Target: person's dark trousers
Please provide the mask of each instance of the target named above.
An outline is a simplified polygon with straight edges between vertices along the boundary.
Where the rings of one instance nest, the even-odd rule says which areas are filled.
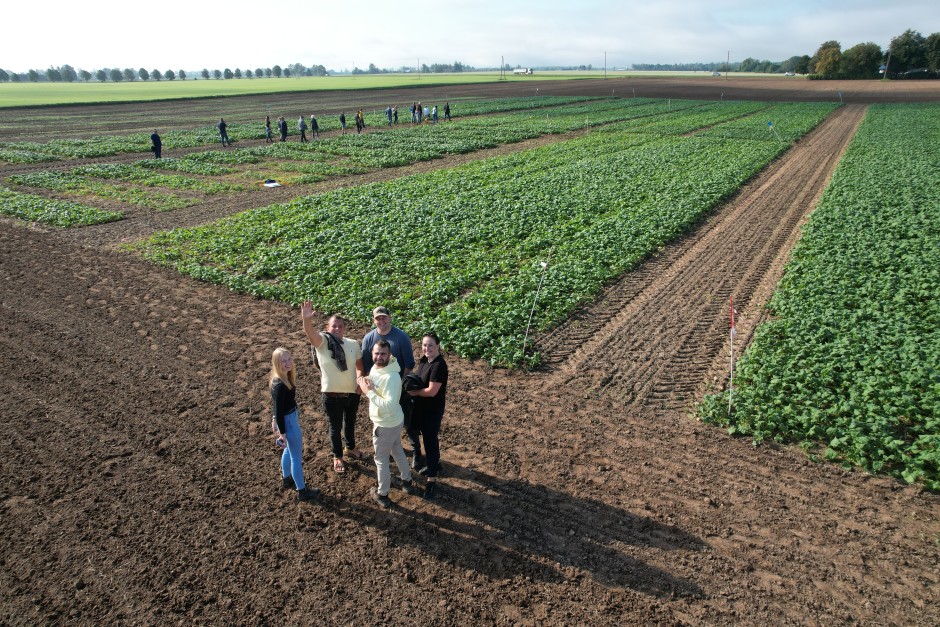
[[[343,444],[350,449],[356,448],[355,435],[356,416],[361,396],[355,393],[342,396],[329,396],[323,392],[322,397],[323,409],[328,419],[328,429],[332,453],[335,458],[343,459]]]
[[[440,458],[439,435],[444,411],[438,410],[433,410],[429,412],[416,410],[413,415],[410,427],[407,431],[408,440],[415,454],[420,454],[421,448],[418,438],[422,436],[425,460],[427,468],[426,477],[437,477],[441,469]]]

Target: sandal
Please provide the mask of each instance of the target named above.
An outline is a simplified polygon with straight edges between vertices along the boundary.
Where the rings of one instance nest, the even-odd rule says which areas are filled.
[[[345,473],[346,469],[345,465],[342,459],[338,458],[334,458],[333,463],[333,470],[337,473]]]

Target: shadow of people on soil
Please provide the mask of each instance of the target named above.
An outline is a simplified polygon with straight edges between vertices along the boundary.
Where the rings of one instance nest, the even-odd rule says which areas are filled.
[[[384,530],[391,544],[411,545],[437,559],[474,571],[494,581],[520,576],[556,583],[582,576],[578,571],[588,572],[601,585],[627,588],[659,598],[702,597],[704,592],[693,582],[679,578],[630,555],[630,546],[653,548],[658,551],[700,551],[706,546],[700,539],[677,528],[659,523],[592,499],[583,499],[540,485],[514,479],[504,479],[448,464],[440,488],[440,496],[419,511],[411,508],[417,497],[404,497],[396,488],[391,495],[395,503],[387,512],[361,503],[333,502],[328,506],[341,516]]]

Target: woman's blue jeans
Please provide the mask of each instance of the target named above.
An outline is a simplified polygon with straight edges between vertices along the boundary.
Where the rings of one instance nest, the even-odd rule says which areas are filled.
[[[302,490],[305,486],[305,482],[302,467],[303,442],[301,429],[299,423],[298,411],[296,409],[285,417],[285,437],[287,445],[282,454],[281,464],[283,478],[292,477],[298,490]]]

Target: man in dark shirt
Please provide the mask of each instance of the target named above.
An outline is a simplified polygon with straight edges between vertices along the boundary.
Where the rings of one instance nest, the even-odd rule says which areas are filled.
[[[227,144],[230,147],[231,143],[227,134],[227,125],[223,118],[220,118],[220,121],[217,126],[220,134],[222,145],[224,148]]]
[[[152,143],[151,151],[153,152],[156,159],[160,159],[162,154],[162,142],[160,136],[155,128],[150,138]]]

